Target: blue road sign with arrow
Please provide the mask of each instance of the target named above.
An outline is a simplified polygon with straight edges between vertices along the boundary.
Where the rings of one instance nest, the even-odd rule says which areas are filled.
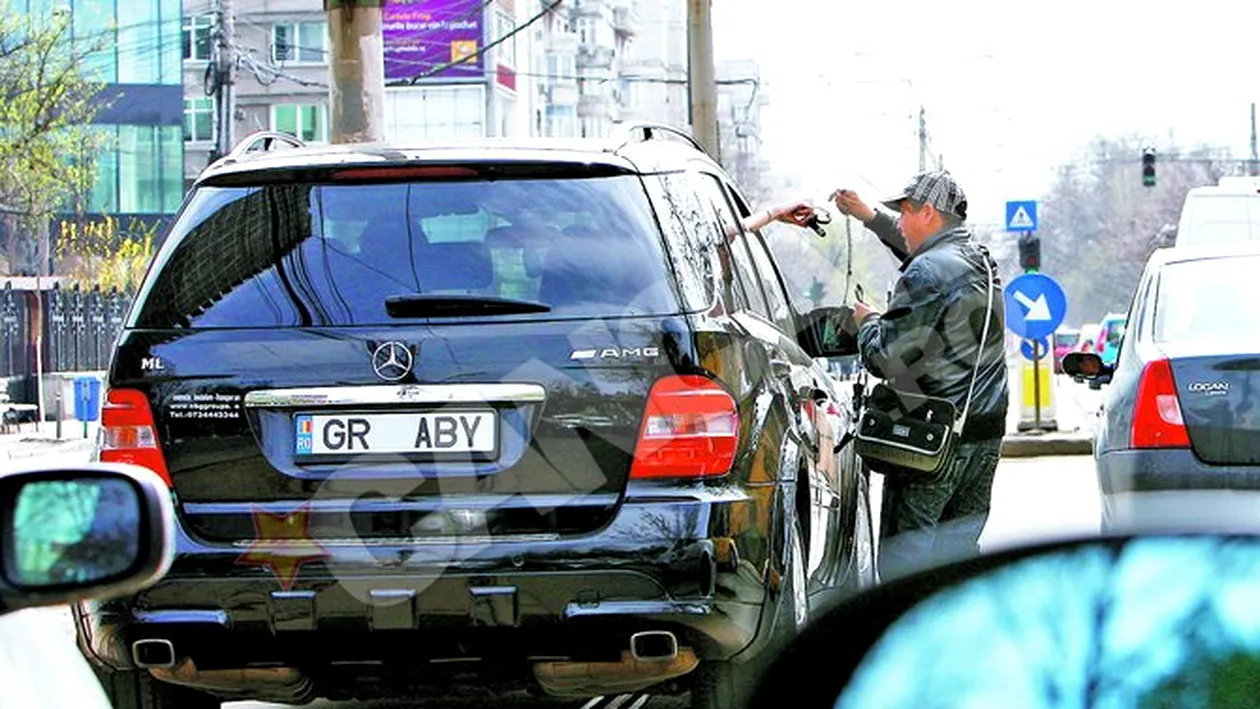
[[[1021,352],[1025,358],[1031,361],[1034,360],[1034,354],[1033,345],[1036,341],[1036,359],[1039,360],[1044,359],[1050,350],[1050,341],[1048,337],[1037,341],[1031,340],[1023,340],[1021,344]]]
[[[1066,315],[1067,305],[1066,295],[1055,280],[1041,273],[1028,273],[1015,278],[1005,289],[1005,311],[1007,328],[1021,338],[1039,340],[1050,336],[1062,323]]]
[[[1038,227],[1037,201],[1011,201],[1006,203],[1006,232],[1028,232],[1037,231]]]

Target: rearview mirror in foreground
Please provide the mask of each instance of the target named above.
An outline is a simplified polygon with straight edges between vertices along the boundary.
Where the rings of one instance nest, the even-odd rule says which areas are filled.
[[[913,709],[926,706],[1092,706],[1105,703],[1128,707],[1252,705],[1260,654],[1260,605],[1251,601],[1260,591],[1260,538],[1253,533],[1192,532],[1218,511],[1182,501],[1187,531],[1052,542],[987,554],[896,578],[840,602],[810,625],[776,660],[748,708],[771,709],[783,705],[783,686],[795,687],[791,706],[803,709]],[[818,673],[815,658],[827,656],[828,672]]]
[[[173,510],[169,491],[159,477],[147,469],[125,464],[90,463],[69,468],[47,468],[0,474],[0,613],[31,606],[61,604],[88,598],[106,598],[135,592],[159,580],[170,567],[174,548]]]

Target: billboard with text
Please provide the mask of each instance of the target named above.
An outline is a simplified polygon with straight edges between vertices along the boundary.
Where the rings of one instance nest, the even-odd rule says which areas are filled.
[[[480,53],[484,34],[485,0],[390,0],[383,6],[382,29],[384,45],[385,81],[390,82],[413,79],[461,79],[484,78],[484,67]]]

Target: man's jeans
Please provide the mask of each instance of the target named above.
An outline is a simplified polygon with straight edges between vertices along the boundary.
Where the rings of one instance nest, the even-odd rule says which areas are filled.
[[[881,577],[886,580],[939,563],[973,556],[979,552],[978,540],[988,518],[993,482],[1001,451],[1001,437],[982,441],[959,443],[954,459],[942,475],[926,479],[916,478],[914,473],[885,476],[882,508],[880,565]]]

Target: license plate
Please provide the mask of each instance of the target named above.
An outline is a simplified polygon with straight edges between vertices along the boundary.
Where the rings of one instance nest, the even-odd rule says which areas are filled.
[[[498,438],[498,417],[494,412],[473,411],[469,412],[312,415],[295,416],[295,453],[300,456],[315,455],[407,454],[491,454],[496,451]]]

